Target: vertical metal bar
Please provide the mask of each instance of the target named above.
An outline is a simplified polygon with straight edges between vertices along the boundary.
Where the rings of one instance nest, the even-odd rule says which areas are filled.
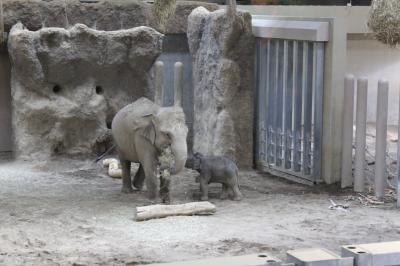
[[[180,62],[176,62],[174,65],[174,105],[177,106],[182,106],[183,85],[183,64]]]
[[[269,120],[270,118],[268,114],[269,106],[269,100],[268,96],[269,90],[269,84],[268,82],[270,78],[269,70],[270,68],[270,40],[266,39],[265,42],[265,48],[264,46],[263,50],[265,53],[265,60],[264,64],[265,70],[264,75],[265,79],[261,82],[263,82],[264,96],[265,97],[263,101],[264,107],[263,127],[264,151],[264,160],[267,164],[268,162],[268,149],[269,142],[268,140],[268,136]]]
[[[314,54],[313,52],[314,48],[312,43],[306,43],[305,48],[306,53],[305,54],[305,66],[304,73],[305,71],[304,102],[304,110],[303,143],[303,170],[305,175],[311,175],[311,158],[312,126],[312,116],[313,78],[313,65],[314,61],[313,58]]]
[[[353,123],[354,101],[354,92],[355,80],[353,75],[349,75],[345,77],[344,86],[344,109],[342,141],[342,158],[341,181],[341,187],[344,188],[349,187],[353,184],[352,171],[352,162],[353,140]]]
[[[376,147],[375,162],[376,160],[375,169],[375,196],[378,198],[383,198],[384,194],[385,186],[387,178],[386,167],[386,156],[387,126],[388,104],[388,94],[389,86],[388,82],[384,80],[380,80],[378,86],[377,110],[376,133]]]
[[[321,176],[321,167],[322,145],[322,139],[323,117],[323,104],[324,82],[324,43],[320,42],[315,43],[316,48],[315,69],[315,80],[314,103],[314,117],[313,140],[314,140],[313,147],[313,171],[314,181],[322,179]]]
[[[283,78],[284,70],[284,41],[280,39],[277,43],[277,71],[276,76],[277,80],[276,85],[276,101],[277,103],[275,113],[275,123],[276,133],[275,137],[276,141],[276,151],[275,155],[276,159],[276,166],[281,166],[283,157],[283,122],[284,88],[283,86],[284,82]]]
[[[302,149],[301,145],[302,141],[302,105],[303,77],[303,61],[304,47],[304,43],[298,40],[295,47],[297,53],[296,54],[297,59],[295,68],[296,68],[295,92],[294,95],[294,125],[293,132],[294,136],[293,167],[294,171],[299,172],[301,169],[301,159]]]
[[[363,192],[365,188],[365,164],[366,160],[365,158],[366,138],[366,128],[367,114],[368,80],[365,78],[361,78],[357,80],[357,92],[356,115],[356,127],[355,150],[355,160],[354,183],[354,191],[359,192]]]
[[[268,126],[267,130],[268,130],[267,136],[268,140],[268,162],[270,165],[275,164],[276,160],[275,154],[276,140],[275,120],[276,102],[276,71],[277,61],[276,63],[277,56],[276,52],[277,46],[276,40],[269,40],[269,46],[268,50],[269,58],[269,64],[268,62],[269,67],[268,89],[268,110],[267,114],[268,118]]]
[[[397,152],[397,178],[396,182],[397,200],[397,208],[400,208],[400,97],[399,98],[399,111],[398,133]],[[400,92],[399,95],[400,96]]]
[[[284,125],[285,131],[285,169],[290,169],[292,164],[291,162],[292,158],[292,142],[293,138],[292,131],[292,113],[293,107],[292,109],[293,101],[293,80],[294,75],[293,70],[293,61],[294,41],[287,41],[287,65],[286,69],[287,69],[285,77],[286,81],[285,98],[285,127]]]
[[[261,108],[261,101],[260,103],[261,95],[260,81],[261,77],[260,75],[261,69],[261,39],[256,37],[255,50],[256,50],[255,55],[255,89],[254,93],[256,101],[255,102],[256,106],[255,107],[255,120],[256,132],[254,136],[255,140],[254,151],[256,166],[261,159],[261,142],[262,144],[261,135],[262,130],[261,127],[261,121],[262,121],[261,117],[262,113]]]
[[[155,64],[155,103],[159,105],[159,106],[163,106],[164,92],[164,63],[161,61],[157,61]]]

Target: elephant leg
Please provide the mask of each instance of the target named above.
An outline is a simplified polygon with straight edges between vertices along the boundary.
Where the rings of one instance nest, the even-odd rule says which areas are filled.
[[[156,168],[156,163],[150,159],[146,160],[144,160],[143,164],[145,175],[145,180],[147,189],[148,197],[151,201],[153,201],[157,199],[158,189],[158,185],[156,172],[157,166]]]
[[[121,166],[122,172],[122,190],[120,190],[124,193],[129,193],[133,192],[131,177],[131,172],[130,174],[131,168],[131,162],[123,159],[120,159]]]
[[[144,167],[140,163],[138,170],[133,179],[133,186],[139,190],[142,190],[145,178],[145,176]]]
[[[235,177],[231,179],[229,183],[229,187],[232,189],[233,193],[233,197],[232,199],[236,201],[239,201],[243,199],[243,197],[239,189],[239,188],[237,180],[238,180],[237,177]]]
[[[201,201],[207,201],[208,199],[208,179],[203,177],[201,177],[200,180],[201,199]]]
[[[223,182],[222,186],[222,189],[220,199],[223,200],[227,199],[229,196],[229,187],[225,184]]]

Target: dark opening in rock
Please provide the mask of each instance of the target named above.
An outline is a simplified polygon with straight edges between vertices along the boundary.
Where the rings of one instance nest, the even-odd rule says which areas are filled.
[[[55,85],[53,88],[53,92],[57,94],[61,91],[62,88],[58,85]]]
[[[105,92],[104,91],[102,87],[100,86],[96,86],[95,91],[96,89],[96,94],[101,95]]]
[[[109,129],[111,129],[112,121],[106,121],[106,127]]]

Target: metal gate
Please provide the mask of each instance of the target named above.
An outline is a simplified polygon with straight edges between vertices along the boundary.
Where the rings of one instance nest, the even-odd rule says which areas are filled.
[[[256,49],[256,77],[257,113],[256,118],[257,132],[256,159],[258,167],[273,174],[301,182],[314,183],[320,179],[321,169],[322,122],[323,92],[324,54],[324,42],[298,41],[292,40],[257,38]]]

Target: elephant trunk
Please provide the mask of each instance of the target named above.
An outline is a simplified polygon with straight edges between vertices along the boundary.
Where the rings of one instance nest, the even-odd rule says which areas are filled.
[[[181,142],[173,141],[171,145],[171,150],[174,156],[175,162],[174,168],[172,170],[172,174],[176,174],[180,172],[184,169],[187,158],[187,151],[186,138],[183,138],[183,142],[180,138]]]

